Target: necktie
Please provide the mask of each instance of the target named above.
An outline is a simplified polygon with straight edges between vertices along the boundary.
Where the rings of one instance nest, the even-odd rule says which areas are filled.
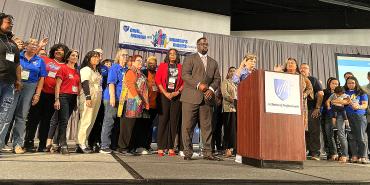
[[[201,59],[203,63],[205,71],[206,71],[207,67],[207,57],[206,56],[202,56]]]

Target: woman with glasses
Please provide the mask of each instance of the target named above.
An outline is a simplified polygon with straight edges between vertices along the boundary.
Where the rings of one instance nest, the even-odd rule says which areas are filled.
[[[117,111],[118,101],[121,93],[122,87],[122,83],[124,79],[125,74],[128,69],[126,65],[128,61],[128,54],[127,50],[122,49],[118,50],[115,58],[115,62],[110,68],[108,74],[107,83],[107,87],[104,91],[103,99],[105,111],[104,116],[101,134],[101,146],[100,153],[111,153],[112,151],[110,148],[112,143],[111,139],[112,129],[114,125],[117,115]]]
[[[147,79],[145,75],[141,72],[143,57],[139,55],[134,55],[132,58],[132,65],[127,72],[124,79],[124,86],[127,90],[127,93],[122,93],[121,95],[124,102],[124,106],[122,116],[120,120],[120,129],[119,140],[118,144],[120,149],[120,152],[125,154],[134,151],[138,147],[140,147],[134,138],[135,137],[146,137],[142,135],[147,133],[142,130],[138,130],[134,135],[133,132],[135,124],[140,124],[147,120],[149,117],[147,110],[149,110],[149,101]]]
[[[80,72],[82,87],[83,91],[81,92],[79,100],[80,118],[78,125],[76,143],[78,146],[76,150],[79,153],[89,153],[93,152],[87,147],[87,140],[94,125],[100,106],[102,94],[102,77],[100,67],[100,54],[95,51],[89,51],[86,55],[82,63]]]
[[[32,102],[32,105],[36,105],[39,101],[41,91],[44,83],[44,79],[47,75],[45,63],[44,63],[43,59],[36,55],[38,46],[38,40],[30,38],[26,43],[26,51],[20,52],[20,63],[22,67],[22,71],[21,75],[22,77],[23,89],[20,91],[16,91],[15,95],[13,113],[15,112],[15,120],[13,128],[13,141],[14,153],[19,154],[24,153],[23,146],[23,136],[25,131],[27,116]]]

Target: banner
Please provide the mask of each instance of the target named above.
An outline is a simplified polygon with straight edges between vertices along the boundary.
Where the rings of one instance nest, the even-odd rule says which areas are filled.
[[[125,48],[139,50],[147,50],[164,51],[173,48],[183,53],[196,52],[196,43],[197,39],[203,37],[203,33],[199,32],[186,31],[155,26],[141,24],[124,21],[120,21],[120,30],[119,41],[120,47]]]
[[[300,85],[300,76],[298,75],[274,72],[265,71],[265,106],[266,112],[275,113],[288,114],[301,115],[301,108]]]

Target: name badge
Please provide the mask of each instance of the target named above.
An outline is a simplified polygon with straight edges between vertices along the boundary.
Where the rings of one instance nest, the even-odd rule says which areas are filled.
[[[56,76],[56,72],[50,71],[49,70],[48,76],[52,78],[55,78]]]
[[[152,91],[154,91],[154,92],[158,91],[158,87],[155,85],[153,86],[152,87]]]
[[[29,78],[30,72],[25,70],[22,70],[21,75],[22,80],[28,80]]]
[[[170,77],[169,80],[170,83],[175,83],[176,82],[176,78],[172,77]]]
[[[6,60],[13,62],[14,62],[14,60],[15,54],[11,53],[6,53]]]
[[[78,87],[76,86],[72,86],[72,92],[76,92],[74,93],[78,92]]]
[[[168,89],[174,90],[175,88],[175,84],[173,83],[169,83],[167,87],[168,87]]]

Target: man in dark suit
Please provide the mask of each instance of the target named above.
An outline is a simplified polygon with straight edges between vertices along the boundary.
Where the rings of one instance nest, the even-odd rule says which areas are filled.
[[[181,97],[182,105],[182,133],[184,148],[184,160],[190,160],[193,153],[192,141],[192,137],[196,123],[197,123],[199,119],[202,140],[204,145],[203,153],[204,159],[209,160],[221,160],[221,159],[212,155],[211,143],[212,139],[212,117],[213,111],[212,106],[215,102],[214,93],[219,87],[221,78],[220,75],[217,62],[207,55],[208,49],[208,40],[204,37],[197,40],[197,53],[188,56],[184,59],[182,71],[182,78],[184,81],[184,86]]]

